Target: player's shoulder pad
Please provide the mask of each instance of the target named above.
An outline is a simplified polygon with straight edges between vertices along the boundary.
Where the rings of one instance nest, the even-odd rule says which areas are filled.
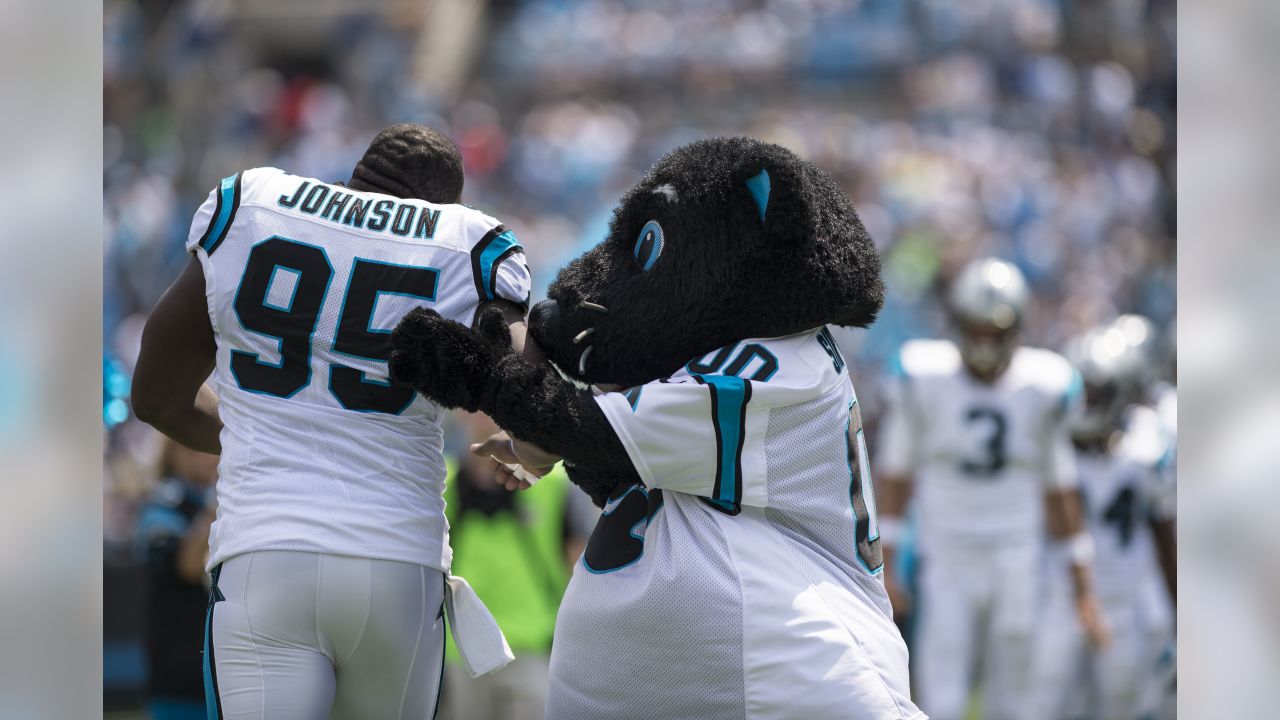
[[[241,206],[247,203],[261,202],[261,197],[271,189],[279,178],[286,177],[287,173],[275,167],[258,167],[231,174],[221,179],[211,192],[210,198],[213,202],[212,213],[204,232],[189,249],[193,251],[197,246],[211,255],[220,247],[230,231]]]
[[[905,342],[892,360],[890,370],[895,377],[920,378],[954,375],[962,370],[962,363],[958,348],[951,340],[939,339],[918,339]]]
[[[1135,405],[1126,412],[1124,433],[1119,448],[1123,455],[1147,468],[1159,468],[1170,451],[1171,441],[1158,414],[1153,408],[1143,405]]]
[[[1063,355],[1047,349],[1023,346],[1015,351],[1009,370],[1018,382],[1026,386],[1034,387],[1051,400],[1065,409],[1083,395],[1083,382],[1078,372]]]
[[[278,196],[283,189],[273,194],[281,185],[292,185],[292,181],[297,180],[298,177],[278,168],[268,166],[246,169],[239,174],[242,190],[241,203],[254,202],[267,204],[268,199],[273,206]]]
[[[468,245],[474,280],[478,296],[482,301],[495,300],[499,295],[496,286],[499,266],[510,257],[525,252],[513,231],[492,216],[464,205],[454,206],[466,211],[463,223],[465,241]]]
[[[672,380],[718,377],[734,378],[750,383],[752,388],[751,403],[754,407],[788,405],[812,399],[847,380],[845,361],[826,327],[782,337],[745,339],[718,349],[691,360],[672,376]]]

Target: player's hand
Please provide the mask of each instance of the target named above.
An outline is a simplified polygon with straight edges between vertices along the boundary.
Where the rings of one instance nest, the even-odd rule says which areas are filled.
[[[1091,593],[1087,593],[1076,597],[1076,608],[1080,623],[1092,645],[1098,649],[1105,649],[1111,642],[1111,632],[1096,596]]]
[[[470,445],[470,451],[475,455],[486,458],[497,482],[510,491],[527,489],[539,478],[550,472],[558,458],[527,443],[515,441],[505,432],[499,432],[483,442]]]

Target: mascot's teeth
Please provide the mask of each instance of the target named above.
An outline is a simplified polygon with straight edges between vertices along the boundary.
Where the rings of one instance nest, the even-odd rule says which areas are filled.
[[[609,310],[605,307],[598,304],[586,301],[581,301],[578,306],[580,309],[596,311],[606,315]]]
[[[579,333],[573,340],[574,345],[581,343],[585,339],[594,333],[594,328],[587,328]]]
[[[581,354],[579,362],[579,375],[586,375],[586,367],[587,361],[594,347],[595,346],[588,346]]]

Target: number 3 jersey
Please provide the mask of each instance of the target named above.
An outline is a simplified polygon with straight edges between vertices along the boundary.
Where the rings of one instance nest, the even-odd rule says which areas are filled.
[[[894,624],[882,580],[874,504],[858,407],[845,365],[825,328],[777,339],[743,341],[696,359],[667,379],[595,397],[644,483],[618,487],[608,500],[562,601],[553,650],[547,718],[902,718],[919,716],[909,697],[906,648]]]
[[[916,340],[904,344],[894,365],[888,396],[888,409],[878,447],[877,470],[881,475],[912,478],[919,515],[921,553],[944,551],[954,543],[1038,544],[1044,541],[1043,504],[1046,489],[1073,487],[1076,482],[1069,423],[1081,400],[1081,382],[1064,357],[1047,350],[1018,347],[1007,369],[993,384],[982,383],[965,370],[957,347],[947,340]]]
[[[210,567],[240,553],[259,550],[297,550],[410,562],[447,571],[450,561],[444,507],[443,410],[387,376],[391,331],[408,310],[421,306],[470,325],[481,302],[500,298],[525,305],[531,281],[520,244],[497,220],[463,205],[441,205],[359,191],[262,167],[225,178],[194,215],[187,246],[204,268],[208,309],[218,348],[212,382],[220,401],[222,450],[217,487],[219,510],[210,538]]]

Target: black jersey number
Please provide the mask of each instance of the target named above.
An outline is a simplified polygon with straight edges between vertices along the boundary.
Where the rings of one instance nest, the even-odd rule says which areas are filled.
[[[1114,527],[1119,539],[1121,547],[1127,547],[1132,540],[1139,513],[1139,504],[1135,488],[1131,485],[1126,485],[1118,493],[1103,513],[1102,518],[1109,525]]]
[[[972,476],[988,478],[1000,472],[1006,464],[1006,443],[1007,421],[1003,413],[996,409],[985,407],[971,408],[966,415],[966,423],[971,424],[982,424],[986,430],[985,438],[982,442],[977,457],[964,458],[960,464],[963,471]]]
[[[312,377],[312,340],[334,271],[322,248],[275,235],[252,249],[232,306],[244,329],[277,340],[280,359],[278,363],[265,362],[259,354],[232,349],[230,370],[241,389],[288,399],[310,384]],[[436,269],[402,266],[357,259],[352,269],[334,337],[333,352],[383,363],[390,357],[390,331],[373,329],[371,324],[378,297],[382,294],[400,294],[434,301],[439,274]],[[357,411],[399,414],[413,400],[413,388],[391,381],[370,380],[363,371],[340,364],[330,365],[330,390],[344,408]],[[288,300],[279,304],[269,297],[278,272],[295,275]]]
[[[333,351],[341,354],[385,363],[389,359],[392,348],[391,331],[370,328],[378,296],[384,294],[396,294],[431,300],[435,299],[439,272],[432,268],[410,267],[357,259],[353,268],[334,340]],[[391,381],[371,380],[360,370],[334,363],[330,369],[330,390],[344,408],[357,411],[399,414],[412,402],[415,392],[411,386]]]
[[[590,537],[583,554],[583,563],[587,570],[596,574],[605,574],[619,570],[638,561],[643,556],[645,530],[663,504],[662,490],[649,490],[642,484],[620,484],[609,496],[599,520]]]
[[[255,246],[251,251],[233,305],[237,318],[246,330],[277,339],[280,359],[278,364],[264,362],[258,354],[235,350],[231,351],[230,370],[242,389],[284,398],[291,397],[311,382],[311,339],[334,271],[325,253],[318,247],[275,236]],[[273,303],[268,296],[277,275],[281,271],[295,276],[291,297],[282,304]]]

